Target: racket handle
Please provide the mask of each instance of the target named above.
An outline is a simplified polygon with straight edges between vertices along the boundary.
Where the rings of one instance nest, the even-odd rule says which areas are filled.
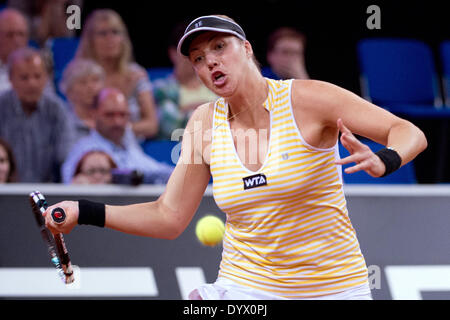
[[[56,224],[60,224],[64,222],[66,217],[66,215],[64,209],[57,207],[58,208],[54,208],[51,213],[51,216],[53,220]]]

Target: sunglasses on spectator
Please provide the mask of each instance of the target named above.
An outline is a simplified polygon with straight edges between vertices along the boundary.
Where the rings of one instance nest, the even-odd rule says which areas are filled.
[[[91,168],[84,171],[82,172],[85,174],[89,176],[93,175],[97,173],[98,173],[102,175],[106,175],[110,174],[111,170],[112,169],[106,168]]]
[[[283,49],[276,49],[273,51],[279,54],[293,56],[298,56],[303,54],[303,51],[299,50]]]
[[[27,33],[22,31],[9,31],[7,32],[2,32],[2,35],[6,37],[6,38],[10,38],[19,37],[25,38],[27,35]]]
[[[96,36],[105,37],[109,35],[110,34],[117,36],[122,35],[122,31],[118,29],[110,29],[108,30],[99,30],[94,33]]]

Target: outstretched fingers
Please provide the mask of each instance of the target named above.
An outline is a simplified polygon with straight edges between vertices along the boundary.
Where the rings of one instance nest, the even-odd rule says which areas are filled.
[[[341,132],[341,136],[340,140],[343,146],[348,150],[350,154],[353,154],[358,151],[364,149],[364,146],[343,123],[342,119],[338,119],[337,122],[337,126],[340,132]]]
[[[344,158],[336,160],[335,163],[339,165],[343,165],[352,163],[356,164],[353,166],[347,167],[344,171],[348,174],[354,173],[360,171],[364,171],[373,176],[380,176],[384,172],[379,159],[368,146],[359,141],[347,127],[343,123],[342,119],[337,119],[337,126],[341,132],[341,136],[340,140],[343,146],[349,151],[350,155]]]

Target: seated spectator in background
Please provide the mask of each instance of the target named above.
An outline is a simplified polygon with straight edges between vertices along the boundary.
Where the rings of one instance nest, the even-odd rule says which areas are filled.
[[[166,183],[174,167],[156,161],[144,153],[137,141],[129,124],[129,111],[126,98],[120,90],[115,88],[104,88],[100,92],[96,100],[95,109],[96,129],[91,131],[90,135],[79,140],[71,150],[62,168],[62,175],[64,183],[70,183],[74,174],[77,164],[81,158],[86,152],[94,150],[100,150],[109,154],[119,169],[137,170],[143,173],[146,177],[146,183]]]
[[[112,169],[117,168],[117,166],[110,156],[106,153],[98,150],[89,151],[82,156],[76,167],[72,181],[73,184],[105,184],[112,183]]]
[[[218,97],[205,86],[197,76],[191,64],[187,58],[177,52],[177,47],[178,41],[183,34],[186,26],[181,24],[176,26],[169,37],[168,54],[174,68],[174,72],[165,79],[159,79],[154,82],[154,94],[158,109],[159,119],[159,129],[158,138],[165,139],[170,139],[172,132],[176,129],[185,127],[190,116],[195,109],[200,105],[207,102],[216,100]]]
[[[8,57],[8,64],[12,88],[0,95],[0,136],[10,144],[16,157],[19,182],[59,182],[59,166],[64,160],[73,140],[72,126],[69,125],[66,108],[61,100],[55,96],[44,92],[48,76],[40,53],[34,49],[26,47],[15,51]]]
[[[310,79],[306,69],[304,52],[306,43],[306,38],[303,34],[292,28],[286,27],[281,27],[270,34],[268,41],[266,58],[271,70],[263,76],[277,80],[296,79]]]
[[[154,137],[158,131],[158,122],[155,104],[152,92],[152,87],[146,70],[133,61],[132,46],[126,27],[121,17],[114,11],[110,9],[100,9],[92,12],[86,20],[75,59],[84,58],[92,59],[102,66],[105,71],[106,76],[105,81],[106,86],[120,89],[127,98],[131,117],[132,128],[136,136],[141,139]]]
[[[86,59],[75,59],[70,62],[63,72],[63,77],[60,84],[60,89],[67,99],[69,107],[69,115],[70,121],[74,126],[75,141],[90,134],[91,129],[95,128],[94,100],[104,85],[104,80],[105,76],[103,68],[92,60]]]
[[[46,41],[51,38],[60,37],[70,37],[75,36],[75,30],[68,29],[66,23],[68,16],[66,10],[69,5],[77,5],[82,10],[83,0],[8,0],[7,5],[9,7],[17,9],[24,13],[29,19],[31,26],[31,30],[30,39],[34,41],[38,46],[43,47]]]
[[[0,93],[5,91],[11,89],[11,83],[9,79],[9,74],[7,64],[8,55],[17,49],[27,47],[29,42],[29,26],[26,17],[19,11],[15,9],[7,8],[0,11]],[[47,72],[50,76],[53,72],[51,58],[46,50],[41,50],[41,56],[44,60]],[[46,81],[45,91],[49,93],[55,93],[52,80],[49,76],[47,83]]]
[[[7,183],[16,182],[16,165],[15,160],[12,149],[7,142],[0,138],[0,183]]]
[[[29,31],[27,21],[23,14],[14,9],[7,8],[0,11],[0,93],[5,91],[11,89],[11,84],[9,78],[7,63],[8,56],[16,49],[26,47],[28,43],[29,35]]]

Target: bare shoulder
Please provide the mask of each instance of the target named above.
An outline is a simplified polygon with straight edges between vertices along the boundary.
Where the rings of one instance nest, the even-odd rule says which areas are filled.
[[[291,96],[294,113],[304,120],[317,123],[324,128],[328,128],[337,129],[337,120],[341,119],[350,130],[352,132],[362,136],[367,137],[375,141],[384,141],[384,138],[380,136],[380,132],[388,132],[389,128],[398,123],[401,119],[390,113],[384,109],[366,100],[349,90],[328,82],[315,80],[299,80],[293,82]]]
[[[190,118],[187,127],[192,127],[197,125],[198,126],[200,121],[202,125],[202,130],[205,130],[211,127],[213,119],[214,107],[214,102],[208,102],[197,107]]]
[[[214,109],[214,102],[210,102],[201,105],[196,108],[189,120],[183,135],[183,143],[186,143],[185,148],[189,149],[202,158],[205,164],[209,164],[210,160],[210,155],[208,151],[210,147],[212,139],[212,128]]]
[[[318,80],[294,80],[292,84],[292,90],[293,100],[298,101],[311,102],[315,103],[320,102],[325,102],[329,101],[334,98],[339,98],[340,96],[353,95],[353,93],[343,88],[329,82]]]
[[[302,109],[304,111],[310,112],[317,115],[321,119],[330,120],[329,117],[338,113],[345,112],[347,109],[353,112],[358,108],[363,108],[362,110],[375,107],[351,91],[326,81],[314,80],[294,80],[292,87],[292,106],[294,110]],[[335,119],[333,117],[332,121],[334,126]]]
[[[130,63],[129,63],[127,67],[128,72],[132,73],[145,72],[146,72],[145,68],[138,64],[134,62]]]
[[[148,74],[146,70],[143,67],[136,63],[130,63],[126,71],[127,80],[134,81],[144,78],[148,78]]]
[[[291,89],[291,97],[292,107],[297,119],[303,119],[303,122],[313,122],[322,125],[326,122],[322,117],[327,114],[330,106],[330,102],[335,99],[334,86],[330,83],[318,80],[294,80]]]

